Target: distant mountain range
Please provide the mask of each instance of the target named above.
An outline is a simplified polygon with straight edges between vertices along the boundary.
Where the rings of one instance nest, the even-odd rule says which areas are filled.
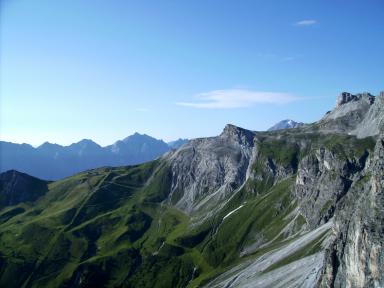
[[[167,143],[163,141],[144,134],[136,133],[105,147],[102,147],[91,140],[85,139],[67,146],[63,146],[47,142],[35,148],[28,144],[18,144],[2,141],[0,141],[0,173],[12,169],[14,169],[44,179],[51,180],[55,180],[66,177],[85,170],[105,166],[119,166],[139,164],[145,162],[153,160],[171,149],[176,149],[188,141],[187,139],[180,139]]]
[[[188,139],[184,139],[180,138],[179,139],[167,143],[169,147],[174,148],[172,149],[176,149],[180,147],[184,144],[188,142]]]
[[[167,143],[163,141],[145,134],[140,134],[136,133],[114,143],[114,144],[103,147],[89,139],[85,139],[67,146],[63,146],[46,142],[36,148],[28,144],[17,144],[9,142],[0,141],[0,173],[14,169],[42,179],[51,180],[56,180],[67,177],[82,171],[107,166],[112,166],[112,167],[139,164],[153,160],[165,153],[173,149],[177,149],[184,144],[188,142],[188,139],[179,139]],[[274,131],[301,127],[305,127],[306,124],[288,119],[279,122],[267,130]],[[352,97],[349,101],[356,101]],[[327,115],[324,117],[332,117]]]
[[[287,129],[295,128],[300,127],[306,124],[302,123],[303,122],[296,122],[292,120],[288,119],[287,119],[279,122],[267,130],[269,131],[273,131]]]
[[[0,141],[0,172],[4,172],[12,169],[17,170],[42,179],[51,180],[57,180],[85,170],[107,166],[119,166],[139,164],[153,160],[172,149],[176,149],[189,141],[181,138],[167,143],[145,134],[136,133],[122,140],[118,140],[114,144],[103,147],[89,139],[84,139],[76,143],[66,146],[46,142],[36,148],[28,144],[18,144],[4,141]],[[305,124],[289,120],[284,120],[271,127],[268,131],[287,129],[300,127]]]

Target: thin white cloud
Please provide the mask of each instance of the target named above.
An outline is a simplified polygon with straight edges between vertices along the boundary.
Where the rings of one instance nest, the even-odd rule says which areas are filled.
[[[290,56],[284,56],[272,53],[257,53],[256,56],[261,59],[263,60],[272,61],[277,61],[284,62],[293,61],[297,58],[296,57]]]
[[[318,23],[316,20],[312,19],[305,19],[307,20],[302,20],[295,23],[295,26],[310,26],[314,25]]]
[[[180,102],[176,103],[177,105],[196,108],[207,109],[220,109],[241,108],[248,107],[252,106],[256,104],[283,104],[291,102],[299,99],[299,98],[287,93],[271,92],[254,91],[242,89],[229,89],[227,90],[216,90],[195,95],[196,101],[192,102]]]

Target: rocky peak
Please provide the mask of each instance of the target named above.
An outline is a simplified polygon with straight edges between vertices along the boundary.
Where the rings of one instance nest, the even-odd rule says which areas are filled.
[[[193,139],[174,152],[168,155],[168,159],[171,169],[172,181],[169,199],[177,208],[189,214],[196,213],[198,210],[202,218],[206,217],[221,208],[227,202],[222,200],[227,198],[246,181],[253,154],[255,133],[251,131],[229,124],[227,124],[220,136],[214,137]]]
[[[135,132],[135,133],[127,137],[122,140],[124,142],[134,141],[138,140],[136,141],[141,141],[150,139],[154,139],[153,138],[145,134],[141,134],[137,132]]]
[[[37,149],[49,150],[58,149],[56,148],[61,148],[64,147],[60,145],[55,143],[51,143],[47,141],[45,142],[39,146],[38,145]]]
[[[70,147],[78,147],[83,149],[88,148],[100,148],[102,147],[93,141],[89,139],[82,139],[82,140],[76,143],[71,144]]]
[[[235,142],[237,142],[242,145],[251,146],[253,146],[253,141],[255,134],[255,133],[249,130],[244,129],[231,124],[227,124],[224,129],[222,133],[220,135],[221,138],[226,138]]]
[[[348,92],[342,92],[338,97],[336,103],[336,107],[338,107],[342,105],[350,102],[355,101],[363,100],[369,103],[369,104],[373,104],[376,97],[367,92],[361,93],[359,93],[355,95]]]
[[[96,144],[97,146],[97,143],[96,143],[90,139],[83,139],[79,141],[78,144],[87,145],[94,145]]]
[[[367,92],[355,94],[352,94],[348,92],[342,92],[337,99],[335,109],[327,113],[317,124],[321,131],[327,133],[343,133],[353,135],[357,135],[360,139],[369,136],[378,135],[384,122],[383,121],[384,97],[378,96],[376,97]]]

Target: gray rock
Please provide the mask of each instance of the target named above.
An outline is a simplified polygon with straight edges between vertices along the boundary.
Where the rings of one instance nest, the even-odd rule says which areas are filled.
[[[350,133],[353,135],[357,135],[357,137],[362,138],[369,137],[367,136],[377,135],[381,132],[383,132],[384,122],[384,92],[381,92],[379,97],[378,95],[368,111],[366,115],[359,125]]]
[[[381,132],[380,127],[383,127],[384,119],[384,113],[383,108],[384,98],[383,93],[376,97],[368,93],[361,93],[354,95],[344,91],[337,99],[335,109],[329,112],[318,122],[317,122],[307,130],[312,131],[315,129],[325,133],[343,133],[351,135],[356,135],[360,138],[377,135]]]
[[[247,177],[247,173],[252,157],[254,144],[253,140],[256,133],[231,125],[227,125],[220,136],[208,138],[195,139],[190,141],[175,152],[167,155],[166,159],[170,163],[172,171],[172,185],[170,195],[170,202],[180,209],[188,213],[191,213],[203,208],[208,211],[212,211],[211,208],[218,207],[217,203],[224,204],[224,200],[228,198],[234,190],[242,185],[245,181]]]
[[[204,287],[228,287],[283,287],[287,288],[292,287],[314,287],[320,277],[320,273],[324,257],[324,253],[320,252],[309,257],[301,259],[281,268],[265,273],[267,269],[276,263],[300,250],[303,247],[316,240],[316,238],[328,232],[332,225],[331,221],[301,236],[287,245],[266,253],[261,257],[256,260],[247,261],[236,266],[221,275]]]
[[[338,107],[346,103],[353,101],[358,101],[362,99],[370,101],[373,103],[374,101],[374,96],[367,92],[354,95],[348,92],[342,92],[338,98],[337,99],[336,103],[336,107]]]
[[[333,241],[329,248],[326,250],[326,254],[321,287],[384,287],[384,240],[384,137],[381,137],[377,142],[371,163],[366,169],[366,173],[365,177],[370,180],[354,186],[339,206],[336,213]]]
[[[331,218],[334,214],[336,205],[347,193],[354,182],[362,177],[367,160],[367,152],[362,155],[339,155],[324,147],[320,147],[307,155],[300,161],[297,173],[295,189],[295,194],[300,204],[300,208],[301,212],[306,218],[311,227],[315,227]]]

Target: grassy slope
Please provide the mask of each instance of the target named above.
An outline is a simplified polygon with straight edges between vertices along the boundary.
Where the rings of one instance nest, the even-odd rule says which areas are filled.
[[[319,146],[326,146],[342,157],[355,153],[359,155],[367,148],[373,147],[370,140],[357,140],[347,136],[334,137],[304,136],[313,138],[311,146],[301,151],[294,142],[302,139],[290,139],[289,134],[284,140],[267,138],[260,145],[261,157],[254,167],[255,173],[263,174],[263,164],[269,158],[283,166],[292,168],[292,174],[276,184],[266,174],[262,181],[250,180],[241,190],[236,193],[219,214],[197,226],[192,226],[188,216],[164,203],[170,186],[170,171],[164,163],[156,161],[134,167],[105,168],[88,171],[50,184],[48,193],[35,203],[24,203],[0,210],[0,286],[13,287],[70,287],[81,279],[81,286],[88,287],[118,286],[137,287],[194,287],[200,285],[239,262],[257,257],[290,241],[281,231],[290,221],[295,221],[294,232],[299,230],[306,220],[299,216],[293,220],[296,203],[291,191],[298,162],[308,151]],[[256,242],[260,244],[248,256],[240,257],[240,253]],[[297,256],[303,257],[317,251],[314,247],[305,247]],[[224,219],[227,214],[240,206],[244,206]]]

